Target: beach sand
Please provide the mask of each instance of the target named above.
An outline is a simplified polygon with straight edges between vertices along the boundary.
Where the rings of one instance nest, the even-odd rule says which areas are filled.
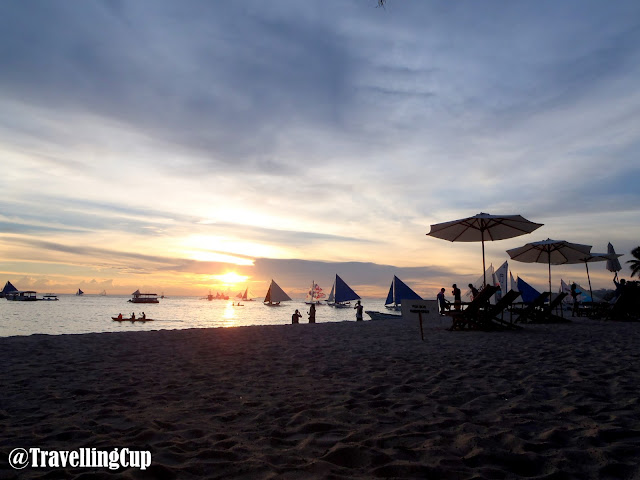
[[[399,320],[123,333],[0,338],[0,478],[148,478],[297,479],[320,478],[532,478],[561,479],[640,478],[640,324],[577,319],[571,324],[529,325],[519,332],[448,332],[436,316],[425,325],[425,339],[422,343],[416,322]],[[152,465],[146,471],[130,468],[113,472],[106,469],[11,469],[7,462],[8,453],[15,447],[69,450],[85,447],[111,449],[119,447],[152,451]]]

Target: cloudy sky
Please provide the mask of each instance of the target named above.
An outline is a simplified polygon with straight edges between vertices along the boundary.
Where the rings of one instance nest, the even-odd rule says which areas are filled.
[[[270,277],[290,292],[303,291],[313,278],[328,289],[335,272],[360,292],[376,294],[397,274],[426,296],[453,281],[464,284],[482,274],[480,245],[453,243],[425,236],[432,224],[483,213],[520,215],[545,225],[531,235],[487,244],[487,262],[497,267],[509,258],[504,250],[551,237],[589,245],[601,253],[610,241],[625,261],[640,240],[640,5],[637,1],[432,1],[388,0],[385,8],[376,8],[377,0],[81,1],[0,2],[0,274],[20,287],[62,293],[78,289],[126,294],[137,288],[196,295],[221,286],[217,275],[233,272],[244,276],[256,295],[264,294]],[[513,273],[544,289],[546,266],[509,262]],[[554,278],[586,283],[584,267],[554,267]],[[594,287],[611,287],[611,274],[598,264],[590,267]]]

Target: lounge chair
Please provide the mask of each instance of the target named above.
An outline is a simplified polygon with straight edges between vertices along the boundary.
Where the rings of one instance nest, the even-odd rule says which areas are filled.
[[[544,306],[545,303],[550,295],[550,292],[543,292],[530,303],[522,304],[525,307],[521,308],[515,308],[514,306],[513,312],[518,313],[518,317],[515,321],[519,323],[530,323]]]
[[[570,320],[554,313],[554,312],[561,304],[567,294],[566,292],[561,292],[553,297],[549,305],[543,305],[535,311],[532,317],[531,323],[570,323]]]
[[[486,330],[488,326],[486,323],[486,310],[490,299],[500,288],[488,284],[471,302],[469,302],[463,310],[454,310],[445,312],[445,315],[452,317],[452,324],[449,330]]]
[[[514,324],[512,320],[512,314],[509,321],[504,320],[504,312],[510,308],[515,300],[520,296],[520,292],[511,290],[495,304],[487,308],[485,321],[492,323],[495,329],[513,329],[515,330],[523,328]]]

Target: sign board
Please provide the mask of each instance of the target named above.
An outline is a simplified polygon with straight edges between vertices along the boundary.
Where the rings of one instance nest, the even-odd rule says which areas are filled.
[[[401,303],[402,305],[402,317],[406,319],[411,319],[417,321],[419,320],[419,312],[422,312],[423,320],[426,320],[426,313],[436,313],[437,309],[436,300],[409,300],[403,299]]]

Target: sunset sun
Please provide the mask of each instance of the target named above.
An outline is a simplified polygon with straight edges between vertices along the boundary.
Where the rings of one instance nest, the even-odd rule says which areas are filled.
[[[228,273],[213,276],[215,279],[225,284],[235,284],[239,283],[244,282],[248,279],[248,276],[240,275],[234,272],[226,272]]]

